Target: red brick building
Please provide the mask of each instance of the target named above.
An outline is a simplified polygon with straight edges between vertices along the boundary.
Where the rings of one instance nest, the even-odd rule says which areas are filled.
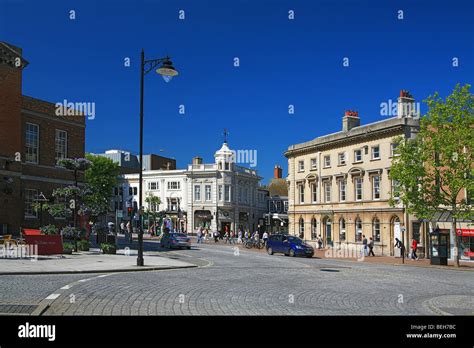
[[[22,57],[22,49],[0,41],[0,234],[9,234],[18,235],[21,228],[38,228],[41,220],[43,226],[54,221],[47,213],[40,214],[32,209],[32,204],[41,192],[48,200],[55,188],[74,184],[74,172],[56,166],[57,160],[61,158],[75,158],[84,157],[85,135],[85,116],[56,116],[56,104],[22,95],[22,77],[23,71],[29,63]],[[83,181],[83,176],[79,175],[79,182]]]

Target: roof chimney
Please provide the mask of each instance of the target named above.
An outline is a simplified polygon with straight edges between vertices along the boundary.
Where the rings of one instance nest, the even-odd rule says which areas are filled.
[[[197,156],[192,159],[192,164],[194,165],[198,165],[202,164],[203,161],[201,157]]]
[[[280,166],[276,165],[275,164],[274,171],[274,178],[277,179],[281,179],[282,177],[282,168]]]
[[[415,110],[415,100],[411,94],[406,90],[400,90],[400,94],[398,100],[397,110],[397,114],[398,118],[406,117],[410,117],[417,116],[419,110]]]
[[[343,119],[343,125],[342,130],[345,132],[350,131],[352,128],[360,126],[360,120],[357,111],[350,110],[346,110]]]

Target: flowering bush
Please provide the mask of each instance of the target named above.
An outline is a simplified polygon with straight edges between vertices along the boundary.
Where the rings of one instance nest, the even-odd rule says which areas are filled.
[[[67,227],[62,228],[61,233],[64,239],[71,240],[75,240],[80,238],[82,233],[81,229],[69,226],[65,226]]]
[[[58,188],[54,190],[52,195],[55,197],[70,197],[77,196],[81,194],[81,189],[78,187],[71,185],[70,186]]]
[[[93,163],[89,160],[85,158],[79,158],[73,159],[69,158],[66,158],[58,160],[57,165],[65,168],[71,170],[79,170],[83,171],[88,169],[92,164]]]

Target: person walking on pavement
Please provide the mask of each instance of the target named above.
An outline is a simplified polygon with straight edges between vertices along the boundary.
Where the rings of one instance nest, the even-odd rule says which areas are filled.
[[[197,244],[202,243],[202,229],[199,229],[197,233]]]
[[[403,256],[405,252],[405,247],[403,243],[397,238],[394,239],[396,240],[395,247],[397,247],[401,249],[401,255]]]
[[[120,225],[121,234],[126,234],[126,226],[123,220]]]
[[[229,241],[229,233],[226,231],[224,235],[224,241],[226,245]]]
[[[413,260],[417,260],[419,259],[416,253],[417,249],[417,241],[414,239],[412,239],[411,249],[412,247],[411,257]]]
[[[263,234],[262,238],[264,243],[265,248],[266,247],[268,238],[268,233],[265,231]]]
[[[368,245],[369,249],[368,257],[369,256],[375,256],[374,252],[373,251],[374,246],[374,242],[372,237],[370,237],[370,240]]]
[[[364,256],[368,256],[368,243],[367,239],[365,235],[363,235],[362,238],[363,238],[362,242],[363,246],[363,250]]]
[[[214,237],[215,243],[218,243],[219,236],[219,232],[218,231],[214,231]]]
[[[127,236],[126,236],[130,244],[131,243],[133,242],[133,231],[131,221],[128,221],[126,226],[127,230]]]
[[[238,234],[238,238],[237,242],[240,244],[242,244],[242,232],[239,228]]]
[[[235,244],[235,232],[232,230],[231,229],[229,243],[231,244]]]
[[[318,245],[318,249],[321,250],[322,248],[323,241],[322,240],[321,235],[319,235],[317,241]]]

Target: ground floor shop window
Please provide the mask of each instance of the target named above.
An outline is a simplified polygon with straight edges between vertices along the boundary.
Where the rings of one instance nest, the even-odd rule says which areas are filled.
[[[380,242],[381,238],[380,222],[381,221],[376,218],[373,221],[372,232],[372,236],[374,241],[376,242]]]
[[[303,235],[304,237],[304,222],[303,218],[300,218],[299,221],[299,233],[301,239]]]
[[[339,236],[340,242],[345,241],[346,239],[346,223],[344,218],[341,218],[339,221]]]
[[[358,217],[355,222],[355,241],[358,242],[362,241],[362,222]]]
[[[317,238],[317,221],[314,217],[311,222],[311,238],[312,240],[316,240]]]

